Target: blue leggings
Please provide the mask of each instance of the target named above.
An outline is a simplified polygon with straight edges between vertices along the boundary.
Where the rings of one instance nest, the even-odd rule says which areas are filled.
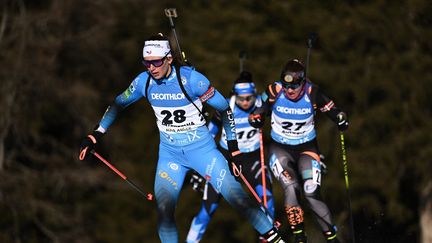
[[[256,203],[244,192],[239,182],[230,174],[227,161],[217,149],[213,137],[208,137],[210,138],[185,146],[174,147],[161,143],[159,149],[159,158],[156,172],[154,189],[159,218],[158,223],[158,228],[159,236],[162,242],[178,242],[178,234],[174,218],[175,208],[182,186],[186,173],[191,169],[195,169],[202,177],[206,176],[215,189],[220,192],[227,202],[245,217],[261,235],[272,229],[273,225]]]

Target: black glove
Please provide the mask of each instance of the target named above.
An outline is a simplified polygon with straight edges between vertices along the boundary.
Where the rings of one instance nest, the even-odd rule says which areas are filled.
[[[327,170],[328,172],[326,164],[324,162],[325,156],[322,154],[318,155],[320,156],[320,160],[321,174],[323,175],[327,174]]]
[[[190,183],[192,185],[192,189],[197,192],[202,192],[203,190],[202,186],[200,185],[204,182],[204,178],[199,175],[199,174],[194,171],[192,175],[191,174]]]
[[[93,131],[92,133],[88,135],[83,139],[81,143],[80,150],[79,159],[82,160],[88,159],[91,151],[94,150],[95,144],[96,144],[101,141],[102,137],[104,134],[101,132],[97,131]]]
[[[231,161],[228,161],[228,166],[230,170],[230,173],[234,176],[236,180],[239,180],[239,178],[241,171],[241,163],[243,155],[239,150],[237,140],[229,140],[227,141],[228,147],[228,149]]]
[[[255,114],[251,113],[248,117],[248,120],[251,126],[255,128],[262,128],[264,125],[265,118],[264,117],[262,114]]]
[[[339,112],[337,115],[337,125],[339,130],[342,131],[346,131],[344,130],[348,129],[348,126],[349,124],[347,115],[343,112]]]

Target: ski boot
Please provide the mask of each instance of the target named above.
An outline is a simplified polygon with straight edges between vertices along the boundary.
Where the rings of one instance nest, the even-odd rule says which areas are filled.
[[[286,243],[282,238],[278,232],[276,228],[272,228],[271,230],[264,234],[260,237],[260,241],[261,239],[264,240],[260,242],[275,243]]]
[[[333,229],[332,229],[328,231],[323,232],[324,236],[328,243],[339,243],[341,242],[337,239],[336,228],[334,225]]]
[[[307,243],[307,237],[305,233],[304,229],[297,229],[293,231],[294,238],[294,242],[297,243]]]

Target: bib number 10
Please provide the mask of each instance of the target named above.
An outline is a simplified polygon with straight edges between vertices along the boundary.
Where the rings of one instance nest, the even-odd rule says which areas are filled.
[[[173,122],[180,123],[184,122],[186,119],[186,115],[185,117],[186,111],[184,110],[175,110],[172,112],[171,112],[168,110],[162,110],[160,114],[165,116],[162,121],[162,124],[167,125],[173,124]]]
[[[249,130],[251,131],[247,132],[246,137],[247,139],[251,139],[257,132],[257,130],[255,129],[253,130]],[[237,137],[239,140],[243,139],[245,132],[246,131],[240,131],[238,132],[237,133]]]

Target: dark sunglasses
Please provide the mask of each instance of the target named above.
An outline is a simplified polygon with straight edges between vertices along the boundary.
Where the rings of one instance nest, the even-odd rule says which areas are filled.
[[[163,58],[155,60],[143,60],[143,64],[148,68],[152,67],[150,66],[153,65],[154,67],[158,67],[162,66],[167,56],[170,52],[168,52]]]
[[[291,83],[283,82],[282,81],[282,86],[287,89],[289,88],[293,89],[297,89],[298,88],[303,84],[303,80],[300,81]]]
[[[282,81],[281,79],[282,86],[286,89],[290,88],[292,89],[296,89],[300,87],[304,82],[306,80],[303,72],[289,72],[284,75],[284,79]]]
[[[252,95],[250,96],[236,96],[236,99],[239,101],[250,101],[255,97]]]

